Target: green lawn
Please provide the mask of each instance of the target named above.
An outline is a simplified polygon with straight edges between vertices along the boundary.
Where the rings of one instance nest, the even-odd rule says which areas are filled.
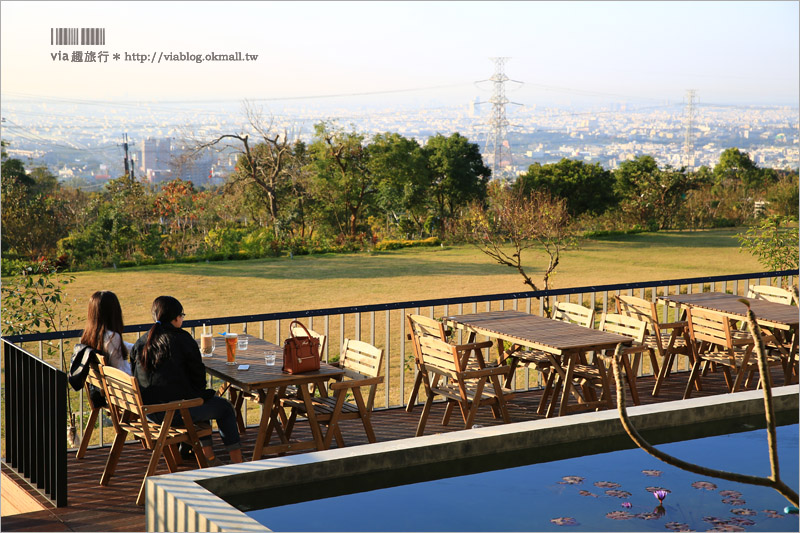
[[[301,256],[290,258],[165,265],[76,273],[76,281],[68,287],[68,295],[78,319],[72,325],[81,328],[88,296],[95,290],[111,290],[119,295],[127,324],[150,322],[149,310],[152,299],[163,294],[173,295],[182,301],[189,319],[437,298],[464,296],[528,290],[514,269],[494,263],[473,246],[418,248],[372,253]],[[579,248],[564,253],[555,278],[555,287],[566,287],[753,272],[764,270],[751,255],[739,252],[736,234],[742,229],[721,229],[692,232],[664,232],[639,234],[584,241]],[[523,258],[532,277],[538,281],[546,264],[546,255],[531,253]]]

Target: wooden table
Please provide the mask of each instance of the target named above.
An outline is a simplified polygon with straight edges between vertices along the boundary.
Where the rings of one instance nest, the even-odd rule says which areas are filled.
[[[323,363],[319,370],[300,374],[289,374],[282,371],[282,348],[276,345],[249,335],[239,334],[239,338],[246,337],[249,341],[247,350],[237,350],[236,365],[227,365],[225,342],[222,337],[216,336],[214,356],[202,359],[208,373],[223,380],[232,386],[232,400],[237,410],[237,416],[241,417],[242,393],[257,394],[262,408],[261,417],[252,460],[260,459],[262,455],[284,453],[291,450],[313,449],[324,450],[324,439],[311,403],[312,397],[309,386],[314,384],[323,396],[328,395],[324,384],[330,379],[343,376],[345,371]],[[306,405],[313,441],[301,442],[289,442],[285,435],[279,417],[281,399],[285,397],[287,386],[296,386],[300,396]],[[266,366],[265,355],[269,352],[276,353],[276,361],[274,366]],[[269,445],[273,431],[279,435],[280,443]],[[238,370],[239,364],[250,364],[249,370]]]
[[[779,348],[787,362],[786,370],[791,371],[798,349],[798,328],[800,324],[800,313],[798,307],[760,299],[746,298],[738,295],[716,292],[707,293],[681,294],[663,296],[659,299],[674,307],[697,307],[713,311],[738,320],[746,320],[747,307],[739,300],[746,299],[755,315],[758,323],[763,328],[772,328],[779,331],[773,336],[780,344]],[[786,372],[787,380],[791,381],[791,372]]]
[[[506,310],[445,317],[445,320],[454,326],[470,332],[472,342],[474,335],[478,334],[532,348],[547,353],[553,367],[562,383],[562,388],[558,416],[566,414],[570,411],[591,406],[572,385],[572,378],[575,365],[580,363],[588,352],[615,348],[617,344],[631,345],[632,341],[630,337],[609,333],[543,317],[512,310]],[[580,401],[578,406],[567,406],[570,394]],[[554,406],[552,402],[547,416],[551,416]],[[498,349],[502,354],[502,343],[498,343]]]

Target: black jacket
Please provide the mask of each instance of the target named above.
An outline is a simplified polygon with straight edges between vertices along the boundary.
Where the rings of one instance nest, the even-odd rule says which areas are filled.
[[[144,403],[153,404],[200,397],[206,399],[214,395],[214,391],[206,389],[205,367],[197,343],[189,333],[170,324],[164,324],[166,339],[166,347],[159,363],[155,368],[144,369],[139,361],[147,339],[147,333],[139,338],[131,350],[131,364],[133,376],[137,379]],[[147,357],[151,361],[155,358]]]

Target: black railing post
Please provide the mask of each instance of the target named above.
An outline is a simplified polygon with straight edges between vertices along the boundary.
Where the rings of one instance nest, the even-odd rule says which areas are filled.
[[[67,506],[67,375],[44,361],[3,339],[3,357],[5,373],[5,461],[7,465],[38,489],[58,507]]]

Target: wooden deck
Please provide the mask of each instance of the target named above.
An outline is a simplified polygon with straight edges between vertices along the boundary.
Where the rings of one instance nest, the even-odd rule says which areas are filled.
[[[46,510],[2,517],[0,527],[4,531],[145,531],[144,509],[134,503],[150,455],[137,444],[128,444],[116,473],[108,487],[99,486],[99,482],[109,448],[90,449],[82,461],[75,460],[74,453],[69,454],[68,467],[68,507],[56,508],[49,506]],[[413,437],[421,410],[418,406],[411,414],[400,408],[374,412],[373,423],[379,442]],[[669,379],[656,400],[650,395],[654,382],[652,377],[639,378],[637,387],[643,404],[658,403],[681,399],[688,373],[682,373]],[[535,411],[542,392],[534,391],[518,395],[509,402],[509,411],[514,422],[542,419]],[[433,409],[426,430],[427,435],[459,430],[460,417],[454,416],[449,427],[440,426],[444,404],[436,404]],[[703,378],[704,391],[693,393],[693,398],[728,393],[720,372]],[[347,445],[366,444],[366,438],[358,421],[344,421],[342,426]],[[245,457],[251,456],[255,437],[255,429],[249,429],[242,439]],[[476,424],[485,426],[497,424],[488,408],[480,409]],[[294,433],[300,438],[310,435],[307,424],[299,423]],[[228,458],[220,444],[219,438],[215,436],[214,441],[218,456],[226,463]],[[773,370],[773,384],[779,386],[783,384],[782,375]],[[162,461],[158,473],[167,473],[166,464]],[[4,464],[4,472],[10,472]]]

